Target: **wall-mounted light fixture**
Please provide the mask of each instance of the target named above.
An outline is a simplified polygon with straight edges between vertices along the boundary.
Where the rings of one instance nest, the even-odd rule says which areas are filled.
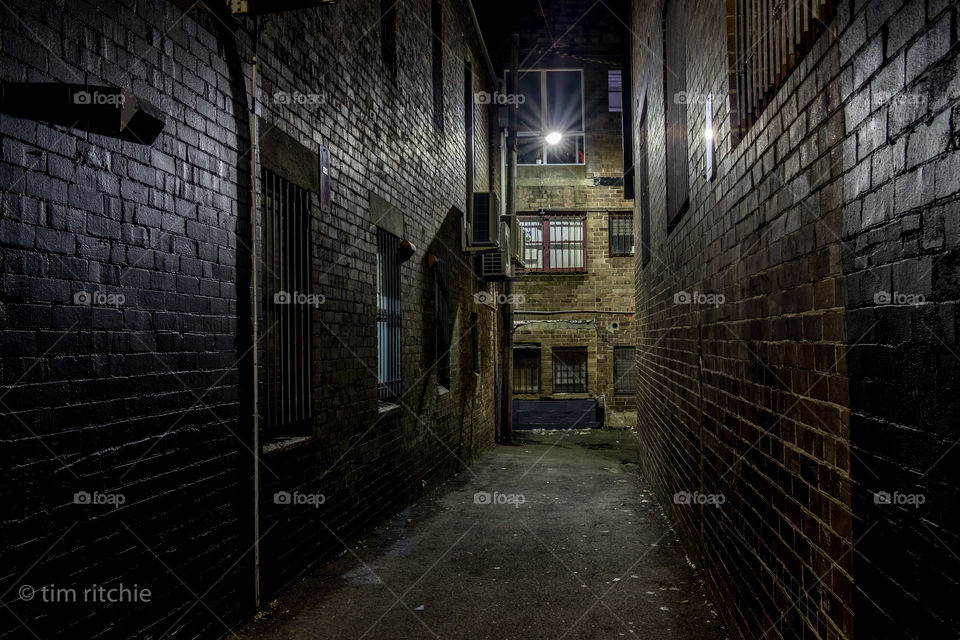
[[[712,118],[712,93],[708,93],[705,102],[705,166],[705,176],[708,181],[712,180],[715,176],[714,155],[714,132]]]
[[[562,133],[555,131],[548,133],[545,137],[545,141],[551,145],[555,145],[559,143],[563,138]]]

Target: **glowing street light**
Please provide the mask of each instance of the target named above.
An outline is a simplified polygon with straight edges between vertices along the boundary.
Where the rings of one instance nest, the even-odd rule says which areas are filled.
[[[562,139],[562,133],[554,131],[547,134],[545,138],[546,142],[551,145],[555,145],[559,143]]]

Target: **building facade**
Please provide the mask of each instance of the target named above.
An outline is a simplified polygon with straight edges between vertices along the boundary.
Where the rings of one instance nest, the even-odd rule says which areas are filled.
[[[636,264],[639,434],[642,472],[652,482],[697,566],[705,570],[709,592],[733,636],[749,638],[929,638],[956,635],[957,515],[957,376],[942,373],[956,370],[958,199],[957,111],[959,103],[956,6],[946,2],[745,3],[668,2],[634,3],[632,84],[638,220],[643,247]],[[714,497],[712,503],[681,499],[690,495]]]
[[[504,332],[494,311],[476,300],[501,289],[476,277],[475,258],[462,252],[462,224],[471,191],[499,190],[501,157],[492,119],[473,94],[493,90],[491,67],[466,1],[397,3],[369,0],[252,16],[227,14],[224,3],[16,3],[2,12],[0,59],[5,83],[64,83],[87,95],[124,96],[162,124],[154,140],[97,129],[80,118],[57,125],[7,102],[0,117],[2,200],[2,310],[5,491],[3,592],[19,594],[0,615],[0,637],[88,638],[219,637],[323,557],[344,552],[344,544],[375,519],[394,513],[448,477],[495,440],[498,351]],[[153,595],[120,605],[68,597],[96,585],[133,587]],[[56,105],[67,114],[86,99]],[[52,601],[40,586],[62,589]]]
[[[629,45],[622,4],[577,2],[546,2],[518,15],[516,29],[520,33],[518,125],[517,216],[525,237],[526,271],[514,284],[514,398],[519,399],[597,399],[607,425],[635,425],[635,358],[633,284],[632,268],[635,249],[632,199],[624,191],[624,164],[622,128],[622,83],[625,52]],[[504,67],[509,68],[506,33],[492,47]],[[560,140],[551,143],[550,134],[560,134]],[[595,421],[593,415],[584,417],[587,424]]]

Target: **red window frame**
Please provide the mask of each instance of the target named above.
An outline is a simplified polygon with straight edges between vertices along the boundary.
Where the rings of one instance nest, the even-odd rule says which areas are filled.
[[[536,219],[540,222],[542,242],[541,251],[541,267],[535,268],[527,266],[526,273],[558,273],[579,274],[588,273],[587,230],[587,213],[580,211],[543,211],[539,212],[533,212],[517,213],[521,222]],[[572,267],[553,267],[550,262],[551,247],[550,232],[550,220],[560,218],[579,218],[582,226],[581,241],[555,241],[553,245],[571,245],[579,242],[582,246],[582,266]]]

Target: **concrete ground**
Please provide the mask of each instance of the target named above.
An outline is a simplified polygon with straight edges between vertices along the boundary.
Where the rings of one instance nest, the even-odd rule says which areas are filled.
[[[630,431],[592,431],[518,432],[518,445],[496,447],[443,487],[351,546],[342,556],[319,567],[235,633],[242,640],[349,639],[590,639],[630,637],[652,640],[722,640],[725,636],[699,583],[654,498],[643,486],[637,470],[636,436]]]

